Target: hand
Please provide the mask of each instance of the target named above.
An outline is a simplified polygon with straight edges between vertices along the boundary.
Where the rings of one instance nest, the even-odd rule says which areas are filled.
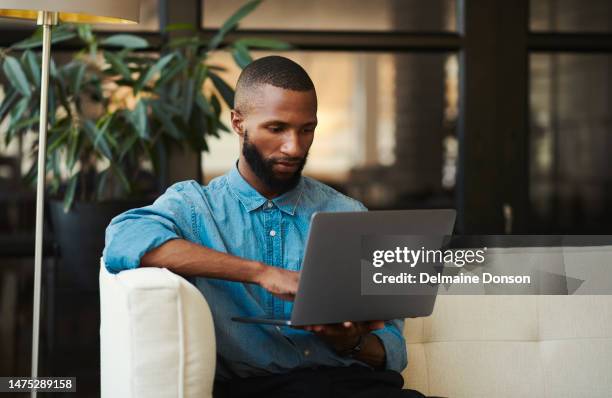
[[[289,301],[293,301],[298,288],[299,276],[299,272],[287,270],[267,265],[265,265],[263,269],[259,274],[257,278],[256,283],[278,298]]]
[[[366,335],[375,330],[384,328],[384,321],[352,322],[348,321],[343,323],[322,325],[314,325],[301,327],[302,329],[313,332],[331,346],[337,353],[341,354],[351,350],[360,342],[360,336]]]

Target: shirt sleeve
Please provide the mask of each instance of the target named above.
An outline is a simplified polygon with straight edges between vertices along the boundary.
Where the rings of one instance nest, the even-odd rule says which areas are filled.
[[[129,210],[113,218],[106,230],[103,256],[108,272],[117,273],[123,270],[137,268],[143,255],[153,249],[172,239],[181,238],[194,241],[195,235],[195,212],[193,204],[186,191],[191,189],[189,182],[182,182],[173,185],[150,206]]]
[[[384,347],[386,355],[386,369],[393,370],[400,373],[407,365],[407,355],[406,342],[402,334],[404,322],[405,321],[397,319],[398,320],[389,321],[385,323],[386,326],[382,329],[371,332],[380,339]]]

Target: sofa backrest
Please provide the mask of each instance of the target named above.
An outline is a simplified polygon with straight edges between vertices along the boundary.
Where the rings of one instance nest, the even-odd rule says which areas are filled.
[[[407,386],[432,396],[477,398],[506,397],[612,397],[612,296],[447,296],[439,296],[431,317],[406,320],[404,333],[407,340],[409,364],[403,375]]]

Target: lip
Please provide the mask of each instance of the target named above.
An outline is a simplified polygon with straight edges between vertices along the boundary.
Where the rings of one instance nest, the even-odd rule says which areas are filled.
[[[284,172],[295,172],[299,166],[299,162],[276,162],[275,165],[279,171]]]

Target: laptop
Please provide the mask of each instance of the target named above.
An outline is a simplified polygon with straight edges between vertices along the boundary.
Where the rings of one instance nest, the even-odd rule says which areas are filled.
[[[437,209],[435,210],[404,210],[353,212],[318,212],[313,215],[305,250],[298,289],[296,294],[290,319],[277,319],[268,316],[232,317],[233,321],[247,323],[267,324],[285,326],[300,326],[339,323],[345,321],[359,321],[386,320],[427,316],[432,313],[436,299],[437,285],[434,294],[420,295],[390,295],[362,294],[361,257],[362,236],[409,235],[429,236],[437,242],[429,242],[431,247],[441,248],[444,236],[451,235],[455,221],[456,213],[454,209]]]

